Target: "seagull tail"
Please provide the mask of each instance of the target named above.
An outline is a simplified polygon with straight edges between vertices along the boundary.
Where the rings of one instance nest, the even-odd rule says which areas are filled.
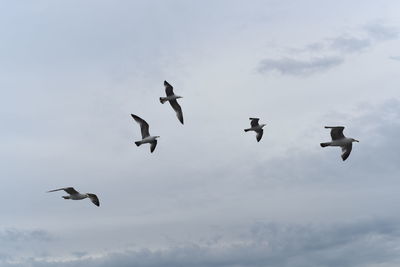
[[[325,147],[330,145],[330,143],[320,143],[321,147]]]
[[[136,141],[135,143],[138,147],[139,146],[142,144],[140,141]]]
[[[161,97],[160,98],[160,103],[163,104],[167,101],[165,98]]]

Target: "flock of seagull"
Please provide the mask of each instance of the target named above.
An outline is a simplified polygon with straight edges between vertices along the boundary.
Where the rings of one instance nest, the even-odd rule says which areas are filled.
[[[331,141],[329,142],[320,143],[321,147],[333,146],[340,147],[342,151],[341,157],[344,162],[348,158],[352,150],[352,142],[359,142],[358,140],[351,138],[344,137],[343,131],[345,127],[343,126],[325,126],[325,128],[330,129]],[[140,125],[142,140],[137,141],[134,143],[138,146],[146,143],[150,144],[150,152],[153,153],[157,145],[157,139],[161,136],[151,136],[149,130],[149,124],[143,119],[136,115],[131,114],[132,118]],[[173,87],[166,81],[164,81],[164,85],[166,94],[166,97],[160,97],[161,105],[168,101],[175,112],[178,119],[183,125],[184,123],[182,108],[176,100],[183,97],[174,94]],[[101,206],[98,198],[95,194],[89,193],[80,193],[72,187],[66,187],[47,191],[52,192],[64,190],[70,196],[61,196],[65,199],[78,200],[89,198],[94,205]],[[263,128],[267,124],[259,124],[259,118],[250,118],[250,128],[244,129],[245,132],[252,131],[256,132],[256,139],[258,143],[261,140],[263,135]]]

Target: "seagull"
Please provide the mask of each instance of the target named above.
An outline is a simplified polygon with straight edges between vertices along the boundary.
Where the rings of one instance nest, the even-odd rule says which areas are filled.
[[[348,158],[351,152],[352,148],[352,143],[355,142],[360,142],[357,140],[352,138],[348,138],[344,136],[343,131],[345,127],[341,126],[325,126],[326,129],[331,129],[331,135],[332,141],[330,142],[320,143],[321,147],[332,146],[338,146],[342,148],[342,154],[341,156],[344,162],[347,158]]]
[[[183,125],[184,123],[182,110],[180,105],[178,104],[177,99],[182,98],[181,96],[175,95],[173,91],[173,87],[166,81],[164,81],[164,84],[167,97],[160,97],[160,101],[162,105],[163,104],[167,101],[169,101],[170,104],[176,113],[177,116],[179,120]]]
[[[258,143],[260,141],[263,135],[263,130],[262,128],[267,125],[265,124],[258,124],[259,118],[248,118],[252,121],[250,123],[252,128],[244,129],[245,132],[251,131],[255,131],[257,133],[256,138]]]
[[[48,191],[49,192],[53,192],[63,190],[69,194],[69,196],[61,196],[65,199],[77,200],[81,200],[87,198],[89,198],[93,204],[97,205],[95,206],[100,206],[99,200],[97,196],[95,194],[89,193],[82,194],[77,191],[72,187],[64,187],[66,188],[61,188]]]
[[[159,136],[150,136],[149,131],[149,126],[147,122],[141,118],[133,114],[131,114],[131,115],[136,122],[139,123],[141,129],[142,139],[141,141],[137,141],[134,143],[138,146],[143,145],[141,144],[149,143],[151,144],[150,149],[150,150],[152,154],[157,145],[157,140],[155,139],[161,137]]]

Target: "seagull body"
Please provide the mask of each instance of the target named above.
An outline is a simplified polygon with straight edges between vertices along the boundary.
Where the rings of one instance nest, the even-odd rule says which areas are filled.
[[[263,127],[267,125],[265,124],[258,124],[259,118],[248,118],[251,120],[250,125],[251,123],[251,128],[244,129],[245,132],[251,131],[255,131],[257,133],[256,138],[258,143],[260,141],[263,135]]]
[[[135,142],[136,145],[139,146],[143,144],[149,143],[151,144],[150,149],[150,150],[152,154],[157,145],[157,140],[155,140],[161,136],[151,136],[149,132],[149,126],[147,122],[141,118],[133,114],[131,114],[131,115],[136,122],[140,125],[142,137],[142,140],[138,141]]]
[[[344,136],[343,131],[345,127],[341,126],[325,126],[326,129],[331,129],[331,135],[332,141],[330,142],[320,143],[321,147],[332,146],[336,146],[341,147],[342,151],[342,155],[341,156],[343,161],[345,161],[349,156],[351,152],[352,148],[352,143],[355,142],[360,142],[357,140],[352,138],[348,138]]]
[[[182,124],[184,124],[183,115],[181,107],[177,101],[177,99],[182,98],[181,96],[175,95],[173,91],[173,87],[166,81],[164,81],[164,84],[167,97],[160,97],[160,102],[163,104],[168,101],[174,110],[179,120]]]
[[[69,194],[69,196],[61,196],[65,199],[77,200],[81,200],[87,198],[89,198],[93,204],[97,205],[95,206],[100,206],[99,200],[97,196],[95,194],[89,193],[83,193],[85,194],[80,193],[77,191],[72,187],[64,187],[66,188],[61,188],[48,191],[49,192],[53,192],[63,190]]]
[[[173,95],[165,97],[160,97],[160,102],[163,104],[168,101],[176,100],[177,99],[182,98],[181,96]]]

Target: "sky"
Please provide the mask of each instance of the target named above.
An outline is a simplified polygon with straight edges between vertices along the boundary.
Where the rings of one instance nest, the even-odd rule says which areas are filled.
[[[90,0],[0,1],[0,121],[1,125],[0,176],[3,191],[0,197],[0,267],[126,266],[263,267],[271,266],[310,267],[397,267],[400,263],[400,197],[398,193],[400,172],[400,95],[398,85],[400,81],[400,2],[394,0],[372,1],[265,0],[167,1]],[[357,139],[350,157],[343,163],[339,148],[322,148],[318,145],[331,139],[325,125],[344,125],[345,135]],[[133,143],[141,138],[139,127],[130,117],[132,112],[149,122],[151,134],[160,136],[156,150],[151,155],[148,145],[137,147]],[[170,106],[160,104],[159,97],[165,95],[163,80],[173,85],[183,110],[185,125],[180,124]],[[98,209],[89,200],[71,201],[62,199],[64,192],[45,193],[51,189],[72,186],[79,191],[98,194],[101,205]],[[260,117],[260,123],[266,123],[263,139],[257,144],[254,133],[244,133],[243,129],[249,127],[249,117]]]

